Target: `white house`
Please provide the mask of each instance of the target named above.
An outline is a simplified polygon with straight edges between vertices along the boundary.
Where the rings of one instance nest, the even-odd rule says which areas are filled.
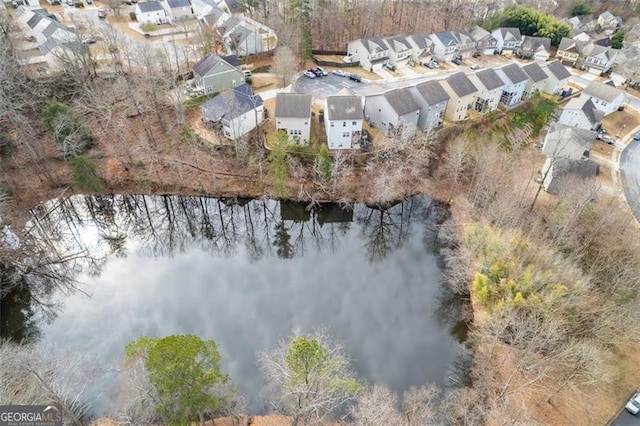
[[[596,178],[599,173],[599,165],[591,161],[585,160],[578,160],[560,157],[556,159],[548,158],[547,159],[541,170],[543,180],[542,184],[546,192],[551,193],[559,193],[564,188],[575,186],[575,181],[582,181]]]
[[[443,31],[430,35],[430,37],[433,42],[433,55],[439,60],[446,61],[450,61],[456,57],[460,47],[460,43],[453,31]]]
[[[274,31],[270,28],[256,21],[244,16],[236,16],[235,15],[222,20],[217,29],[222,36],[227,53],[236,55],[239,57],[270,51],[276,48],[278,39]]]
[[[433,42],[430,37],[426,34],[422,33],[418,33],[407,37],[408,42],[412,45],[412,60],[417,63],[421,64],[425,64],[429,62],[432,58],[433,50]]]
[[[458,49],[457,56],[463,59],[468,57],[472,55],[476,50],[476,42],[473,37],[468,31],[464,30],[457,31],[453,31],[455,36],[458,41]]]
[[[407,140],[415,135],[418,124],[420,110],[420,106],[414,99],[409,88],[402,88],[389,91],[385,93],[366,97],[365,105],[365,116],[370,125],[379,129],[387,136]]]
[[[574,66],[577,64],[580,57],[584,52],[585,47],[588,43],[588,41],[582,41],[582,40],[563,37],[558,47],[555,57],[559,60],[564,64]]]
[[[511,53],[515,51],[520,46],[522,41],[522,37],[519,28],[498,28],[491,33],[496,40],[496,50],[502,53]]]
[[[544,87],[543,92],[549,94],[555,95],[561,92],[567,84],[571,75],[564,65],[563,65],[558,61],[548,63],[544,64],[543,68],[548,76],[547,80]]]
[[[355,40],[348,43],[347,56],[350,57],[353,62],[359,61],[361,67],[371,72],[382,69],[389,61],[389,48],[383,40],[374,36],[375,37],[364,38]]]
[[[467,110],[473,107],[478,89],[468,77],[462,72],[458,72],[441,81],[440,82],[443,88],[450,97],[445,113],[445,118],[451,121],[461,121],[468,118]]]
[[[276,96],[275,119],[276,125],[276,130],[281,130],[286,133],[290,142],[294,142],[298,144],[307,144],[310,140],[311,114],[311,108],[312,96],[309,94],[285,93],[278,93]]]
[[[605,116],[610,114],[622,106],[626,99],[625,93],[609,85],[595,81],[593,81],[585,87],[580,96],[583,98],[591,99],[597,109],[603,112]]]
[[[603,112],[597,109],[591,99],[579,97],[571,99],[562,109],[558,119],[558,123],[586,130],[596,130],[600,127],[601,121],[604,116]]]
[[[167,17],[170,22],[173,23],[193,17],[193,10],[189,0],[164,0],[161,2],[166,12]]]
[[[350,149],[360,139],[363,125],[363,109],[362,98],[358,96],[330,96],[325,99],[324,106],[324,122],[327,139],[328,149]]]
[[[586,52],[584,60],[582,63],[582,67],[586,69],[592,74],[599,75],[604,72],[607,72],[612,66],[619,52],[619,50],[594,44],[590,44],[590,48]]]
[[[566,158],[578,160],[589,157],[589,152],[595,138],[595,132],[559,123],[552,123],[544,139],[542,150],[548,158]]]
[[[497,46],[498,42],[496,38],[488,31],[479,26],[475,26],[470,33],[472,37],[476,43],[476,50],[483,55],[491,55],[495,53]]]
[[[608,11],[604,11],[606,12],[601,13],[597,19],[597,23],[601,29],[608,28],[616,28],[622,26],[622,18],[615,16]]]
[[[478,90],[475,96],[475,101],[473,105],[474,110],[482,114],[487,113],[496,109],[500,101],[505,84],[495,71],[492,69],[485,69],[473,74],[468,75],[469,79],[474,83]]]
[[[415,100],[420,105],[420,112],[418,122],[418,127],[424,131],[427,132],[439,126],[443,121],[447,105],[450,98],[441,85],[439,81],[435,80],[431,80],[417,85],[410,88]]]
[[[551,48],[551,42],[550,38],[544,37],[523,36],[521,45],[517,50],[518,57],[519,56],[526,59],[532,59],[541,62],[546,62],[550,56]]]
[[[522,67],[523,72],[524,71],[528,78],[523,96],[526,98],[530,98],[536,91],[543,92],[545,84],[549,78],[547,74],[539,64],[535,62],[533,62]]]
[[[517,64],[513,63],[496,69],[496,73],[500,76],[505,85],[503,89],[500,101],[506,108],[511,107],[519,103],[523,98],[528,79],[527,75]]]
[[[385,42],[388,47],[389,57],[389,64],[399,68],[406,66],[411,58],[413,51],[412,47],[408,40],[403,36],[398,35],[384,39]]]
[[[231,140],[239,139],[257,127],[264,119],[264,114],[263,99],[258,95],[254,93],[251,87],[247,83],[233,89],[226,91],[204,103],[201,108],[203,121],[211,123],[215,128],[219,132],[225,137]]]
[[[597,20],[591,15],[580,15],[569,18],[563,19],[563,22],[569,25],[572,29],[572,33],[575,34],[579,32],[587,32],[587,33],[595,31],[597,24]]]
[[[135,8],[135,12],[136,18],[139,23],[153,23],[158,24],[165,23],[169,21],[165,10],[161,2],[153,0],[152,1],[140,2],[136,4]]]

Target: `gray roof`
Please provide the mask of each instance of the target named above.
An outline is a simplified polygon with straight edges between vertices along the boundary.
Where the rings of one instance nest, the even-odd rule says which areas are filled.
[[[476,25],[472,30],[470,33],[473,39],[477,42],[481,41],[492,36],[490,32],[486,30],[481,27]]]
[[[492,90],[504,86],[504,83],[497,73],[492,69],[485,69],[480,71],[475,74],[482,84],[489,90]]]
[[[159,11],[163,10],[163,8],[160,2],[158,1],[148,1],[146,2],[141,2],[137,4],[137,6],[140,10],[140,11],[144,13],[148,12]]]
[[[563,109],[577,109],[582,111],[592,125],[600,123],[604,116],[604,113],[596,108],[595,104],[590,99],[577,97],[579,98],[574,98],[569,101]]]
[[[563,80],[569,78],[571,75],[564,65],[563,65],[558,61],[553,61],[555,62],[547,63],[546,66],[547,70],[554,76],[559,80]]]
[[[212,8],[214,9],[211,9],[210,13],[200,18],[199,17],[199,22],[211,28],[212,27],[216,24],[220,17],[224,15],[224,12],[216,8]]]
[[[583,91],[584,95],[593,97],[604,100],[608,102],[612,102],[622,94],[620,90],[600,82],[594,81],[586,86]]]
[[[220,2],[220,6],[223,2],[228,8],[230,14],[239,13],[243,12],[243,7],[241,3],[239,1],[235,0],[224,0],[224,2],[222,1]]]
[[[539,64],[535,62],[533,62],[521,68],[527,74],[528,78],[534,82],[543,81],[549,77]]]
[[[171,9],[175,8],[190,7],[191,5],[189,1],[190,0],[166,0],[168,5]]]
[[[588,42],[579,40],[571,39],[572,38],[563,37],[559,45],[558,50],[569,51],[573,50],[577,53],[581,53],[583,51],[584,47]]]
[[[278,93],[276,97],[276,102],[275,117],[285,117],[308,118],[311,116],[311,104],[312,98],[311,94],[283,93]]]
[[[502,71],[511,82],[511,83],[516,84],[523,81],[528,79],[527,75],[517,64],[513,63],[508,65],[507,65],[500,68]]]
[[[326,98],[327,107],[325,113],[329,120],[360,120],[364,117],[361,97],[357,96],[331,96]]]
[[[363,45],[368,52],[368,53],[384,51],[388,50],[388,47],[382,39],[376,36],[371,36],[373,37],[359,39]]]
[[[453,44],[457,44],[460,42],[459,41],[453,31],[443,31],[441,32],[435,33],[434,36],[440,40],[443,45],[448,46]]]
[[[557,122],[551,124],[544,140],[543,152],[549,157],[561,157],[566,156],[563,148],[571,144],[578,145],[586,152],[590,151],[595,137],[595,132],[588,130],[570,126]]]
[[[445,92],[438,80],[431,80],[417,85],[415,88],[429,105],[435,105],[450,99],[449,95]]]
[[[584,179],[593,178],[599,174],[599,165],[591,161],[585,160],[578,160],[566,158],[556,158],[552,165],[551,181],[546,183],[546,191],[552,193],[556,193],[562,188],[562,181],[568,177],[576,177]]]
[[[233,67],[216,54],[210,53],[199,61],[193,66],[193,71],[200,76],[204,76],[208,74],[217,64],[222,63],[226,63],[231,67]]]
[[[35,13],[34,13],[31,18],[27,21],[27,25],[32,29],[41,21],[43,17],[41,14]]]
[[[412,49],[410,44],[405,37],[400,35],[395,35],[397,36],[387,37],[385,41],[390,50],[392,50],[395,52],[400,52]]]
[[[259,106],[263,105],[263,99],[258,95],[253,93],[252,87],[247,84],[243,84],[235,89],[228,90],[209,100],[202,104],[202,111],[207,120],[214,122],[220,121],[222,118],[230,120],[240,116],[254,109]]]
[[[507,36],[511,36],[517,40],[521,40],[522,37],[519,28],[514,28],[504,27],[499,29],[503,39],[507,38]]]
[[[420,48],[423,49],[428,49],[433,43],[433,42],[426,33],[419,33],[418,34],[414,34],[408,37],[409,38]]]
[[[544,48],[548,52],[550,52],[551,42],[550,38],[544,37],[523,36],[522,42],[521,49],[532,52],[537,51],[540,47]]]
[[[456,94],[461,97],[477,92],[478,90],[477,88],[467,76],[463,72],[459,72],[452,75],[445,80]]]
[[[420,109],[420,107],[416,102],[412,96],[410,90],[406,88],[392,90],[387,92],[383,95],[387,101],[398,115],[404,115],[413,111],[416,111]]]

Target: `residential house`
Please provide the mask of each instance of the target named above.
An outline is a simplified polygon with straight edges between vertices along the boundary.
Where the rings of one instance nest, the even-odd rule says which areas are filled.
[[[244,13],[244,8],[243,4],[246,3],[239,0],[217,0],[217,7],[224,12],[230,14],[236,15]]]
[[[86,54],[87,49],[78,36],[73,30],[59,23],[53,14],[44,9],[36,9],[20,5],[13,14],[13,22],[23,32],[24,36],[16,40],[18,59],[21,64],[31,66],[37,66],[38,72],[55,71],[62,70],[80,56]]]
[[[526,59],[532,59],[541,62],[545,62],[549,59],[551,50],[551,42],[550,38],[544,37],[523,36],[522,42],[521,46],[516,50],[519,57]]]
[[[581,32],[576,33],[571,37],[570,38],[574,40],[578,40],[580,41],[587,42],[591,41],[591,36],[585,32],[583,31],[579,31]]]
[[[403,140],[407,140],[416,134],[421,106],[414,99],[409,88],[401,88],[392,90],[384,93],[367,97],[365,103],[365,116],[370,125],[379,129],[388,137],[399,138]]]
[[[324,104],[324,122],[327,139],[328,149],[350,149],[360,140],[364,119],[362,99],[360,96],[350,96],[331,96],[326,98]]]
[[[522,37],[519,28],[498,28],[492,32],[492,36],[496,39],[496,50],[501,53],[513,53],[518,49],[522,42]]]
[[[599,173],[599,165],[591,161],[585,160],[578,160],[566,158],[558,158],[556,159],[548,158],[540,171],[543,177],[542,184],[546,192],[556,194],[560,192],[565,188],[575,185],[575,181],[583,181],[589,179],[595,179]]]
[[[240,69],[233,66],[217,55],[210,53],[193,66],[194,80],[194,84],[197,89],[201,90],[205,93],[221,92],[242,85],[245,81],[245,77],[243,73]]]
[[[165,10],[167,18],[169,22],[174,23],[191,18],[194,16],[192,7],[189,0],[163,0],[161,3]]]
[[[603,112],[605,116],[610,114],[622,106],[626,99],[625,93],[617,89],[606,84],[595,81],[591,81],[583,90],[580,96],[583,98],[587,98],[592,100],[597,109]]]
[[[500,100],[503,105],[508,108],[516,105],[522,100],[528,79],[527,75],[517,64],[513,63],[496,69],[496,72],[500,77],[504,83]]]
[[[612,45],[612,40],[610,36],[604,36],[601,38],[597,38],[593,40],[594,45],[605,47],[609,47],[609,49]]]
[[[450,61],[458,56],[459,46],[460,42],[457,38],[455,33],[451,31],[444,31],[429,35],[433,43],[433,56],[439,60],[446,61]]]
[[[359,61],[361,67],[371,72],[382,69],[389,61],[389,48],[383,40],[374,36],[375,37],[364,38],[355,40],[348,43],[347,56],[350,57],[352,62],[356,62]]]
[[[586,130],[597,130],[600,126],[604,113],[596,108],[591,99],[579,97],[571,99],[562,109],[558,119],[558,123]]]
[[[562,64],[567,65],[573,66],[575,67],[584,51],[585,46],[588,44],[588,41],[584,41],[563,37],[559,45],[556,53],[555,58],[562,62]]]
[[[199,22],[204,28],[211,29],[218,28],[225,20],[232,16],[224,12],[218,8],[213,0],[191,0],[191,5],[195,15]]]
[[[470,33],[472,37],[476,43],[476,51],[483,55],[493,55],[496,51],[498,42],[496,38],[488,31],[479,26],[475,26]]]
[[[467,110],[473,107],[478,89],[468,77],[462,72],[458,72],[443,80],[440,80],[441,85],[450,98],[445,113],[445,118],[451,121],[461,121],[468,118]]]
[[[611,13],[609,11],[605,11],[598,16],[597,21],[597,25],[602,29],[608,28],[609,29],[614,29],[620,27],[622,24],[622,18],[615,16]]]
[[[454,31],[455,36],[458,41],[458,47],[457,56],[462,59],[469,57],[476,52],[476,42],[469,31],[461,30],[459,31]]]
[[[554,95],[560,93],[564,88],[566,86],[571,75],[564,65],[557,61],[544,64],[543,68],[548,76],[547,80],[544,87],[543,92],[549,94]]]
[[[572,33],[576,34],[580,32],[585,32],[590,33],[596,31],[597,21],[592,15],[579,15],[569,18],[563,19],[563,22],[569,25],[572,29]]]
[[[310,140],[311,114],[311,108],[312,96],[309,94],[285,93],[278,93],[276,96],[275,116],[276,130],[283,130],[287,135],[289,141],[299,144],[307,144]]]
[[[389,60],[389,64],[395,67],[400,68],[406,66],[411,58],[413,50],[411,45],[407,39],[403,36],[398,35],[384,39],[384,41],[388,47]]]
[[[413,61],[419,64],[425,64],[429,62],[432,58],[433,50],[433,42],[430,37],[426,34],[422,33],[418,33],[407,37],[408,42],[412,45],[412,61]]]
[[[479,113],[484,114],[497,109],[505,84],[495,71],[489,68],[479,71],[474,74],[467,75],[477,88],[478,91],[475,97],[475,102],[473,105],[473,109]]]
[[[590,73],[599,75],[608,71],[612,66],[619,52],[619,50],[592,44],[586,52],[584,60],[582,63],[581,68],[587,69]]]
[[[227,19],[223,19],[221,24],[217,28],[223,39],[227,53],[231,54],[235,54],[240,57],[274,50],[277,46],[277,37],[275,33],[272,29],[245,16],[231,16]]]
[[[140,24],[151,23],[160,24],[165,23],[169,21],[165,10],[163,6],[159,1],[152,0],[150,1],[136,3],[135,10],[136,19]]]
[[[576,127],[558,123],[552,123],[545,137],[542,148],[543,153],[548,157],[553,159],[560,158],[567,158],[577,160],[584,159],[589,157],[589,152],[595,139],[595,132]]]
[[[204,103],[201,108],[203,121],[212,123],[216,131],[225,137],[231,140],[235,140],[245,135],[258,126],[264,119],[264,114],[263,99],[258,95],[253,93],[252,87],[247,84],[242,84],[241,86],[228,90],[209,100]]]
[[[538,63],[534,62],[522,67],[522,69],[527,75],[528,78],[523,95],[524,98],[530,98],[537,91],[542,92],[548,78],[547,74],[541,66]]]
[[[439,81],[435,80],[431,80],[417,85],[410,88],[414,98],[420,107],[420,112],[418,122],[418,127],[424,131],[427,132],[439,126],[443,121],[448,102],[450,98],[446,91],[442,87]]]

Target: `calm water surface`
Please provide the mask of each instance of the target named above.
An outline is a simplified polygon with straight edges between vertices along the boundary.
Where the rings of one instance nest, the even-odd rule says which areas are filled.
[[[386,384],[400,393],[411,386],[433,382],[446,386],[460,344],[452,333],[458,321],[457,308],[446,300],[438,256],[434,252],[435,222],[442,210],[425,198],[415,197],[384,211],[357,205],[350,212],[331,205],[309,210],[300,205],[273,201],[242,201],[233,203],[208,198],[143,196],[76,196],[53,201],[34,211],[34,228],[53,250],[80,255],[70,268],[83,292],[52,294],[52,300],[59,303],[54,319],[37,323],[40,344],[85,352],[117,370],[125,344],[139,337],[189,333],[217,341],[222,357],[222,368],[249,399],[249,410],[260,413],[266,409],[260,395],[263,380],[256,365],[256,352],[272,348],[296,329],[307,331],[322,329],[342,343],[360,377],[366,382]],[[98,410],[108,410],[118,372],[105,371]]]

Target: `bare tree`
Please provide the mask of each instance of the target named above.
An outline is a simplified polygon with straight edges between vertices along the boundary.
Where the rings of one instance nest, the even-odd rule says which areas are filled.
[[[285,87],[289,85],[295,72],[296,68],[297,59],[290,48],[284,45],[280,45],[276,50],[274,57],[273,64],[271,68],[273,73],[277,75],[279,87]]]
[[[366,390],[358,396],[357,403],[351,408],[350,413],[353,419],[353,423],[358,426],[374,426],[401,425],[403,421],[402,417],[396,408],[398,402],[396,394],[386,387],[381,385],[374,385]]]

